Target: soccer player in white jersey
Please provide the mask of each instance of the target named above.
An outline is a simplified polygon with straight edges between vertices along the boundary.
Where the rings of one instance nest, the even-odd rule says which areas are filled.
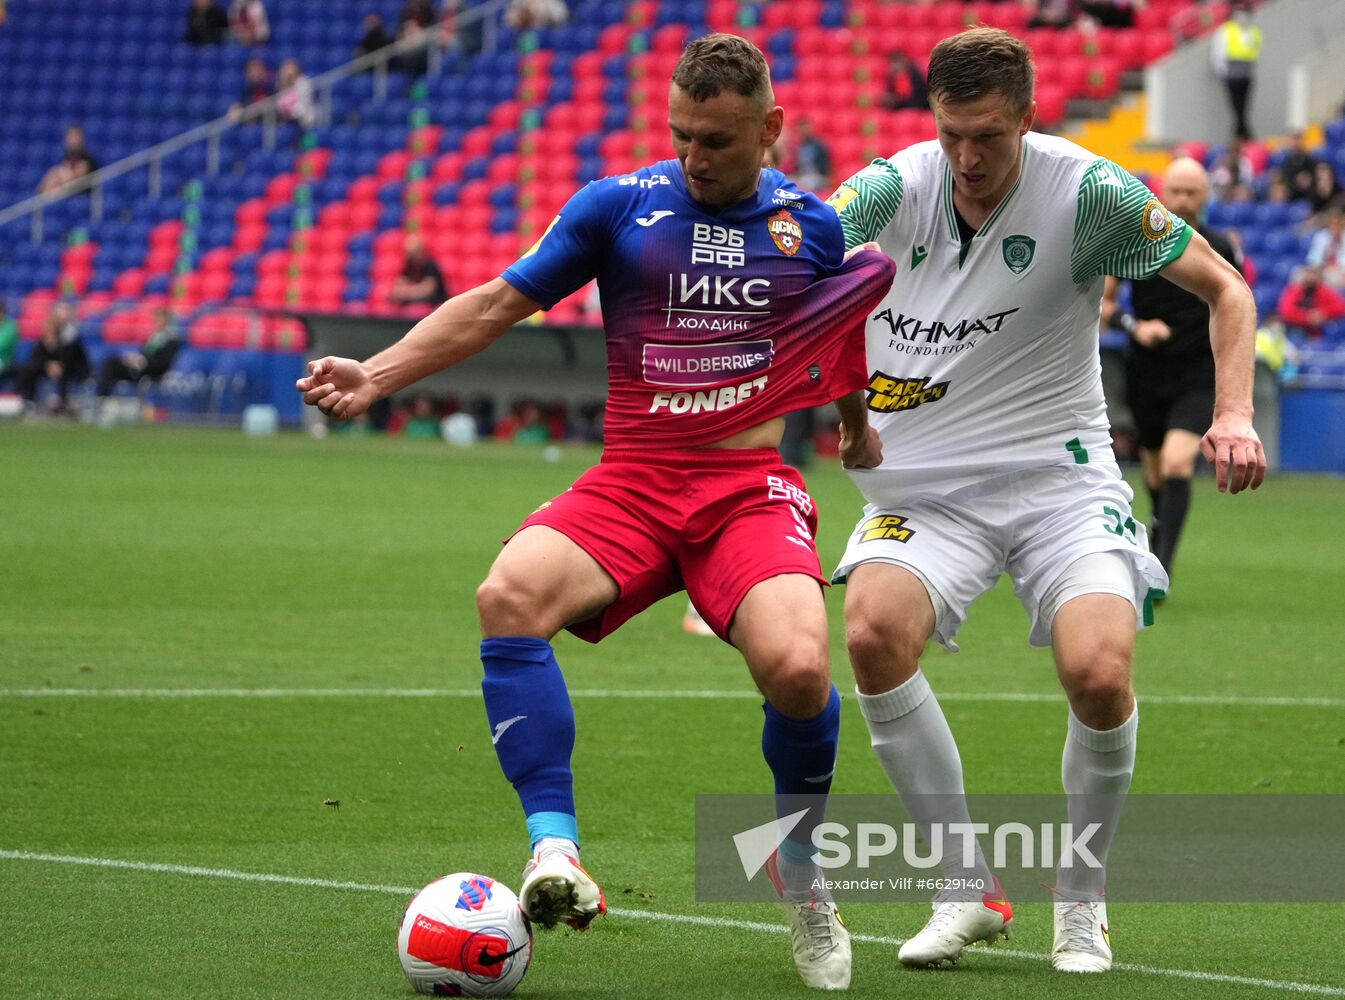
[[[1098,821],[1094,852],[1104,863],[1133,771],[1138,715],[1130,680],[1134,635],[1168,581],[1130,510],[1132,495],[1111,454],[1097,344],[1099,304],[1106,275],[1142,279],[1159,274],[1208,302],[1217,384],[1212,423],[1201,443],[1223,493],[1261,485],[1265,456],[1252,424],[1254,304],[1241,275],[1125,170],[1065,140],[1032,132],[1034,68],[1028,47],[1002,30],[977,28],[941,41],[930,55],[928,85],[939,138],[872,163],[847,180],[831,197],[850,246],[876,239],[898,265],[893,287],[866,327],[870,385],[843,408],[842,458],[868,502],[835,576],[846,583],[846,637],[861,709],[880,761],[917,825],[969,823],[959,750],[917,661],[931,636],[951,650],[970,604],[1007,571],[1031,620],[1030,643],[1051,647],[1070,710],[1061,772],[1074,828]],[[960,842],[951,837],[944,873],[981,882],[983,895],[935,898],[932,918],[898,953],[906,965],[929,966],[956,961],[965,945],[1005,935],[1013,913],[977,846],[973,871],[963,868]],[[1056,872],[1053,962],[1063,972],[1102,972],[1112,963],[1101,872],[1077,866]]]

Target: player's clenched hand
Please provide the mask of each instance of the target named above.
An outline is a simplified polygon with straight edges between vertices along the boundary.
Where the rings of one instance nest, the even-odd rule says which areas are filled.
[[[1267,465],[1263,447],[1249,419],[1239,416],[1218,416],[1201,441],[1201,450],[1205,457],[1215,468],[1217,489],[1221,492],[1237,493],[1246,488],[1257,489],[1265,478]]]
[[[337,419],[350,419],[366,411],[377,397],[377,391],[367,371],[361,363],[348,358],[327,357],[308,363],[309,375],[296,381],[296,389],[302,393],[304,403],[315,406],[324,413]]]
[[[853,437],[848,434],[845,424],[840,424],[839,452],[843,468],[874,468],[880,465],[883,457],[880,437],[874,428],[866,424],[863,433]]]
[[[1157,319],[1138,320],[1133,333],[1134,340],[1144,347],[1149,347],[1169,339],[1171,335],[1170,327],[1164,321]]]

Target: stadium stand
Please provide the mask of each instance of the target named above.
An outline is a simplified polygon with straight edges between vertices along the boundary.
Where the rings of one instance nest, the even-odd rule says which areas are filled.
[[[166,158],[150,176],[136,172],[43,209],[43,238],[33,243],[22,225],[0,229],[0,294],[18,301],[21,335],[32,340],[54,298],[74,295],[94,349],[144,332],[146,310],[165,303],[187,318],[193,350],[276,349],[264,336],[239,345],[225,306],[317,313],[419,315],[389,302],[406,232],[419,232],[458,290],[495,276],[541,235],[557,208],[585,181],[668,155],[664,83],[686,39],[708,30],[736,30],[757,42],[770,57],[780,102],[810,119],[840,170],[933,135],[929,113],[880,106],[889,39],[923,65],[931,44],[967,23],[995,24],[1026,37],[1037,55],[1039,119],[1044,128],[1060,127],[1072,100],[1110,101],[1126,74],[1166,55],[1177,37],[1194,37],[1221,21],[1224,6],[1185,0],[1151,0],[1131,28],[1027,28],[1029,11],[1017,3],[898,4],[872,0],[777,0],[768,4],[720,0],[574,0],[566,26],[519,32],[501,28],[494,51],[476,51],[472,37],[453,39],[439,75],[392,74],[385,94],[374,74],[358,74],[333,86],[326,122],[308,131],[281,128],[273,145],[261,125],[239,126],[221,136],[218,173],[210,173],[211,149],[198,143]],[[270,42],[264,47],[193,46],[182,40],[186,6],[179,0],[110,0],[98,7],[12,0],[0,38],[0,159],[14,167],[0,175],[0,206],[29,196],[55,153],[65,124],[83,123],[91,153],[104,165],[218,116],[236,99],[247,56],[259,52],[272,68],[291,55],[313,76],[349,61],[370,10],[395,23],[400,0],[272,0]],[[1238,229],[1257,268],[1256,299],[1267,315],[1306,248],[1303,206],[1259,200],[1213,204],[1211,223]],[[588,293],[583,289],[549,312],[553,324],[592,322]],[[1328,126],[1321,155],[1345,175],[1345,120]],[[1255,148],[1264,168],[1276,166],[1271,150]]]

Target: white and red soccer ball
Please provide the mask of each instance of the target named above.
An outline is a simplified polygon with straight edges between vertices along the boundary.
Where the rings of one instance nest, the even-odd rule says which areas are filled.
[[[490,878],[476,873],[453,873],[430,883],[412,899],[403,917],[398,940],[401,965],[412,985],[421,993],[439,996],[505,997],[519,984],[529,966],[532,948],[531,928],[513,891]]]

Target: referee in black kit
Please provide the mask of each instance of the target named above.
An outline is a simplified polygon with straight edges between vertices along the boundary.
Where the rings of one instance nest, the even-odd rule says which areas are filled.
[[[1123,312],[1117,305],[1118,280],[1108,276],[1102,306],[1103,322],[1130,335],[1126,359],[1126,397],[1136,425],[1146,485],[1151,499],[1150,546],[1171,577],[1179,537],[1191,502],[1191,482],[1202,436],[1211,424],[1214,405],[1215,366],[1210,340],[1208,308],[1201,299],[1158,276],[1131,283],[1132,312]],[[1162,200],[1166,207],[1196,229],[1216,251],[1241,272],[1241,255],[1225,236],[1204,226],[1201,218],[1209,193],[1208,174],[1196,160],[1186,157],[1174,160],[1162,177]]]

